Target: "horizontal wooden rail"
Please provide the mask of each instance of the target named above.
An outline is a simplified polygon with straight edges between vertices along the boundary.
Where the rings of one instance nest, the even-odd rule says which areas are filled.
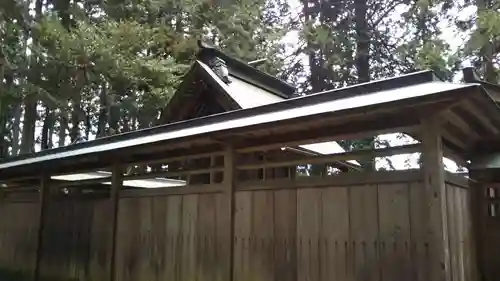
[[[245,153],[266,150],[274,149],[284,147],[290,147],[302,145],[306,143],[318,143],[323,142],[345,140],[360,139],[368,137],[372,137],[378,135],[393,133],[408,132],[410,133],[418,131],[419,126],[415,125],[410,125],[408,126],[399,126],[391,128],[386,129],[382,129],[370,130],[356,133],[352,133],[335,135],[334,133],[330,135],[322,137],[306,138],[296,138],[299,140],[287,141],[283,141],[262,145],[257,145],[251,146],[247,145],[243,147],[239,147],[235,150],[240,153]]]
[[[212,167],[200,169],[184,170],[172,172],[165,171],[145,173],[146,174],[130,175],[123,176],[123,181],[132,180],[141,180],[155,178],[159,178],[163,177],[168,179],[169,177],[184,176],[200,174],[207,174],[213,172],[219,172],[223,171],[223,167],[219,166]],[[105,177],[93,179],[74,181],[62,182],[55,184],[58,188],[67,187],[74,187],[87,185],[98,184],[111,181],[111,176]]]
[[[214,152],[201,153],[197,154],[187,155],[176,157],[167,157],[153,160],[135,161],[126,164],[129,165],[146,165],[159,164],[180,161],[198,159],[203,158],[207,158],[215,156],[221,156],[223,155],[223,151],[212,151]]]
[[[223,192],[225,188],[223,184],[207,184],[205,185],[190,185],[175,187],[156,188],[146,189],[125,189],[120,191],[119,198],[145,197],[161,196],[176,195],[195,194],[216,193]]]
[[[354,172],[324,177],[314,176],[310,177],[306,176],[293,179],[283,179],[256,181],[242,182],[237,184],[236,189],[239,191],[266,190],[275,189],[289,189],[308,188],[331,187],[339,187],[374,184],[409,182],[422,181],[424,176],[420,170],[405,170],[403,171],[390,171],[368,172]]]
[[[330,162],[352,160],[356,160],[364,158],[378,157],[382,157],[400,154],[414,153],[420,151],[420,144],[411,144],[402,146],[371,150],[361,150],[342,153],[318,156],[300,157],[300,158],[283,161],[269,162],[262,162],[242,165],[238,165],[237,168],[241,170],[249,170],[263,168],[270,168],[299,165],[304,164],[322,164]]]
[[[447,171],[445,179],[446,179],[446,183],[448,183],[458,187],[465,188],[469,188],[470,180],[463,175],[452,173]]]

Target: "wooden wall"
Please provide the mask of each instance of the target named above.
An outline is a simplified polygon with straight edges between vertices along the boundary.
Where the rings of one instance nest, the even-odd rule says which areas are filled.
[[[496,249],[500,249],[500,184],[496,182],[481,181],[475,184],[474,188],[477,188],[475,207],[478,209],[475,217],[476,221],[475,227],[477,238],[477,246],[479,263],[478,265],[482,273],[481,278],[485,281],[495,281],[500,280],[500,252]]]
[[[387,280],[429,280],[430,264],[433,260],[429,253],[428,223],[423,211],[427,207],[421,173],[417,171],[403,172],[380,173],[376,177],[355,173],[317,181],[304,179],[300,181],[269,181],[258,184],[237,186],[234,198],[234,237],[229,236],[230,217],[227,193],[220,190],[189,189],[191,194],[160,194],[149,191],[131,193],[120,198],[116,239],[115,280],[186,280],[212,281],[227,280],[231,240],[233,241],[233,266],[234,281],[258,281]],[[109,265],[111,234],[109,221],[111,209],[109,199],[76,200],[69,199],[51,201],[47,210],[46,230],[43,235],[41,273],[45,277],[53,277],[59,280],[109,280]],[[1,228],[0,237],[0,266],[30,271],[33,267],[36,242],[38,203],[1,202],[0,207]],[[447,182],[447,204],[452,280],[472,280],[473,270],[471,263],[467,190],[460,181]]]
[[[28,278],[33,274],[37,249],[39,204],[35,202],[12,202],[6,203],[0,201],[0,279],[11,276],[24,276]]]
[[[226,252],[222,251],[229,242],[224,230],[228,223],[228,217],[225,196],[221,193],[208,193],[203,194],[178,195],[134,198],[124,198],[120,200],[117,239],[117,246],[116,280],[124,281],[131,280],[222,280]]]
[[[48,205],[42,244],[42,254],[40,268],[41,276],[57,280],[102,280],[106,275],[108,269],[110,233],[110,212],[111,208],[109,200],[103,199],[84,200],[75,198],[52,200]]]
[[[419,212],[422,189],[419,182],[326,187],[318,188],[248,191],[238,192],[236,196],[235,253],[235,280],[408,280],[425,280],[425,237],[421,235],[423,225]]]
[[[448,180],[446,184],[447,211],[448,219],[448,227],[450,250],[450,267],[452,280],[476,280],[475,256],[473,251],[470,206],[469,190],[468,182],[461,180],[456,176],[448,175]]]

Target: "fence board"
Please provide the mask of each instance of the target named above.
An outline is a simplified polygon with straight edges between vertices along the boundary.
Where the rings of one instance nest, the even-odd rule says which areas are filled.
[[[427,196],[421,182],[391,182],[383,181],[368,185],[340,185],[293,188],[239,190],[235,192],[234,238],[227,237],[229,224],[227,197],[224,193],[174,194],[120,198],[117,229],[116,258],[116,280],[124,281],[147,280],[189,280],[226,281],[229,243],[234,242],[233,279],[240,281],[292,281],[305,280],[309,281],[402,280],[429,281],[429,240]],[[75,280],[101,280],[109,276],[110,199],[106,198],[85,200],[63,198],[49,204],[46,238],[43,242],[46,254],[42,259],[42,275]],[[0,202],[0,267],[31,272],[36,244],[38,202]],[[448,184],[447,191],[449,226],[453,280],[469,280],[472,272],[470,253],[471,240],[468,207],[468,189]]]

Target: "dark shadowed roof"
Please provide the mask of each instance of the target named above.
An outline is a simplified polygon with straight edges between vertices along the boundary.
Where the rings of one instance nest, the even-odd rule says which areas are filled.
[[[293,133],[302,138],[301,132],[325,132],[331,135],[344,130],[366,130],[384,127],[417,124],[422,116],[430,114],[430,110],[441,110],[453,105],[461,106],[460,100],[474,98],[482,108],[480,114],[488,114],[492,125],[490,134],[497,134],[500,129],[499,109],[479,85],[456,84],[437,81],[433,72],[428,71],[339,89],[252,108],[245,109],[179,122],[72,145],[65,147],[42,151],[32,155],[24,155],[0,161],[0,179],[11,176],[30,175],[38,172],[42,169],[51,172],[75,171],[84,166],[97,167],[110,164],[114,161],[131,162],[138,157],[166,156],[183,153],[182,149],[220,147],[221,139],[235,140],[237,147],[244,147],[276,141],[276,137],[284,137]],[[467,119],[475,117],[469,114],[461,117]],[[333,124],[341,124],[337,129]],[[346,120],[355,120],[346,124]]]
[[[467,83],[476,83],[482,85],[484,89],[488,92],[495,102],[500,103],[500,85],[487,82],[482,80],[476,72],[476,70],[472,67],[467,67],[462,70],[463,74],[463,80]]]

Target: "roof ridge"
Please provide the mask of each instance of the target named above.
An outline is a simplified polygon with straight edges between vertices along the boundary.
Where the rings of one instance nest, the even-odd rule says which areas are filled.
[[[218,48],[209,45],[198,39],[198,45],[200,49],[197,56],[202,62],[206,63],[206,57],[217,56],[224,60],[230,69],[236,72],[229,73],[247,82],[283,97],[290,98],[296,91],[296,87],[285,81],[268,73],[256,68],[240,59],[227,54]]]

